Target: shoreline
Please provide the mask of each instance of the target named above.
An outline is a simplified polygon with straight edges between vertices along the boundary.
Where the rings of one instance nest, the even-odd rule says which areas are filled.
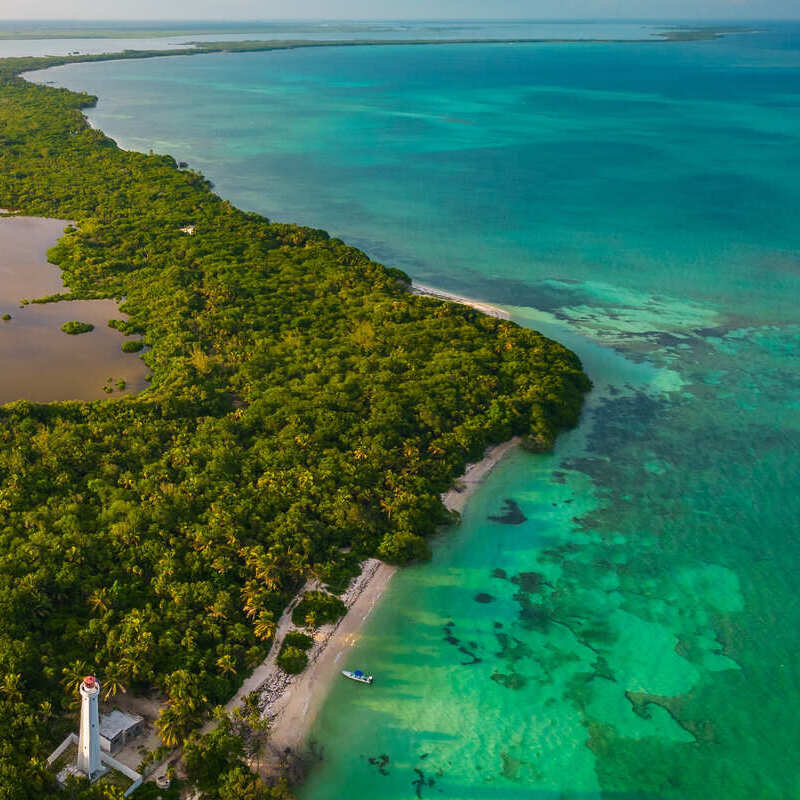
[[[362,566],[362,573],[354,578],[343,598],[349,597],[348,612],[334,624],[322,626],[314,632],[314,644],[309,653],[309,664],[300,675],[289,675],[274,666],[267,680],[260,688],[259,706],[263,717],[269,718],[270,726],[267,742],[267,752],[261,767],[262,775],[269,778],[283,772],[287,755],[302,757],[313,722],[327,697],[333,681],[345,665],[345,653],[359,642],[361,630],[389,585],[398,568],[370,558]],[[267,660],[273,662],[280,644],[277,639]]]
[[[287,775],[292,783],[301,783],[313,758],[309,740],[311,729],[345,661],[345,653],[359,643],[361,631],[400,568],[371,557],[361,564],[362,571],[351,580],[346,591],[340,597],[347,608],[345,615],[335,622],[315,629],[307,667],[297,675],[287,674],[277,666],[276,659],[285,635],[291,630],[306,630],[292,625],[291,614],[305,592],[321,588],[317,581],[307,581],[284,610],[276,625],[276,630],[268,655],[243,682],[238,691],[223,707],[229,715],[253,692],[258,693],[261,718],[269,718],[270,726],[264,741],[266,746],[259,762],[249,764],[266,781]],[[467,464],[465,470],[440,497],[446,510],[461,514],[476,491],[504,457],[520,446],[523,437],[515,436],[507,441],[487,447],[481,460]],[[510,314],[500,307],[425,285],[411,282],[410,293],[468,306],[490,316],[510,321]],[[165,774],[175,751],[159,762],[145,780]],[[204,735],[217,726],[210,719],[200,729]]]
[[[410,288],[411,293],[465,305],[473,308],[489,316],[505,320],[510,320],[511,316],[509,312],[499,306],[425,285],[413,281]]]
[[[761,33],[761,29],[707,28],[689,28],[668,28],[649,37],[625,39],[613,38],[541,38],[531,37],[426,39],[387,40],[373,39],[327,40],[229,40],[203,42],[189,41],[183,46],[166,49],[134,50],[75,55],[11,56],[0,58],[0,78],[5,66],[11,74],[5,77],[20,77],[27,81],[27,74],[69,64],[200,55],[265,52],[326,47],[469,45],[477,44],[514,45],[646,44],[675,44],[714,41],[729,35]]]
[[[308,739],[312,727],[340,670],[346,666],[346,653],[359,643],[361,630],[385,593],[398,568],[371,558],[363,564],[362,573],[353,580],[342,598],[349,610],[337,623],[319,628],[314,634],[315,642],[309,655],[309,664],[303,672],[296,676],[287,675],[274,664],[282,638],[290,627],[291,612],[297,600],[292,602],[281,618],[273,645],[267,658],[245,682],[239,692],[226,706],[226,711],[232,711],[250,691],[259,691],[262,716],[271,719],[266,754],[259,768],[263,778],[277,777],[288,766],[291,779],[302,778],[304,762],[309,754]],[[515,437],[505,442],[489,447],[480,461],[469,464],[464,473],[441,498],[447,510],[462,513],[471,497],[498,463],[510,452],[519,446],[521,438]]]
[[[129,29],[111,24],[107,27],[79,26],[59,28],[57,22],[51,30],[41,29],[52,23],[44,22],[42,26],[14,31],[0,31],[0,41],[39,41],[125,39],[188,39],[193,36],[234,36],[275,33],[275,23],[255,21],[251,23],[239,21],[228,28],[211,24],[204,26],[171,28],[155,26],[133,27]],[[631,23],[650,30],[650,37],[640,36],[628,38],[610,37],[561,37],[549,39],[531,36],[530,41],[589,41],[642,42],[662,39],[673,40],[672,37],[715,38],[730,34],[760,32],[760,29],[717,20],[718,24],[695,23],[691,20],[674,21],[662,20],[635,20]],[[230,39],[217,40],[211,43],[236,43],[242,41],[319,41],[311,39],[265,39],[250,40]],[[553,20],[511,20],[511,22],[529,22],[535,24],[552,24]],[[415,40],[396,38],[383,40],[367,39],[358,41],[404,42]],[[438,21],[461,23],[474,21],[469,19],[444,19]],[[210,42],[199,40],[189,40],[188,45],[204,45]],[[455,37],[444,41],[463,41],[463,37]],[[313,27],[319,22],[304,21]],[[494,37],[474,37],[479,41]],[[507,20],[495,19],[487,22],[504,22]],[[352,41],[345,39],[334,39],[333,42]],[[599,22],[615,22],[615,20],[600,20]],[[347,19],[337,21],[346,24]],[[376,20],[363,22],[386,22]]]
[[[345,661],[344,655],[359,642],[361,630],[386,591],[399,568],[372,558],[362,563],[362,572],[352,579],[348,588],[340,597],[348,610],[336,623],[322,626],[315,631],[308,666],[299,675],[289,675],[277,666],[276,659],[285,634],[294,628],[290,615],[304,592],[320,588],[315,582],[307,582],[285,609],[277,624],[272,646],[266,658],[248,677],[237,692],[225,705],[226,712],[231,713],[252,692],[258,692],[261,718],[269,718],[270,726],[266,741],[266,751],[258,769],[263,778],[274,778],[288,770],[294,780],[302,779],[305,761],[309,755],[308,738],[312,727]],[[522,437],[516,436],[509,440],[487,448],[482,459],[467,465],[465,471],[440,498],[447,511],[463,512],[472,496],[490,473],[505,456],[520,445]],[[414,294],[465,305],[499,319],[510,320],[509,312],[498,306],[412,281],[409,291]]]

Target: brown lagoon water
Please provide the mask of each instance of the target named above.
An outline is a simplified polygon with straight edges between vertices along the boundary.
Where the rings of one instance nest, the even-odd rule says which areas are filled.
[[[79,300],[21,306],[21,299],[32,299],[66,291],[57,267],[47,262],[45,252],[57,242],[67,222],[57,220],[16,217],[0,219],[0,315],[11,314],[12,320],[0,322],[0,404],[24,399],[35,402],[98,399],[141,391],[147,384],[148,368],[137,355],[121,352],[124,336],[107,325],[109,319],[122,316],[113,300]],[[62,323],[77,319],[95,325],[93,332],[75,336],[68,335],[59,330]],[[124,390],[117,389],[117,382],[123,380],[127,383]],[[113,393],[107,393],[103,386],[113,387]]]

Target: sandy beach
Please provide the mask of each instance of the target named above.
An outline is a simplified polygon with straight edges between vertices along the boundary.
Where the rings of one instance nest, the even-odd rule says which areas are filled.
[[[510,319],[510,315],[507,311],[500,307],[477,300],[438,289],[421,284],[413,283],[411,287],[411,293],[418,294],[469,306],[478,310],[487,315],[506,320]]]
[[[226,707],[230,712],[251,691],[259,690],[261,711],[270,721],[270,729],[268,753],[261,766],[265,775],[273,774],[292,760],[286,757],[291,754],[302,757],[312,724],[327,695],[331,682],[338,677],[347,660],[346,653],[358,643],[361,629],[386,591],[397,569],[372,558],[364,563],[361,575],[354,579],[342,598],[348,608],[348,613],[334,625],[323,626],[316,631],[314,645],[309,655],[309,666],[298,676],[287,675],[274,664],[279,645],[291,625],[291,604],[279,622],[274,644],[268,657],[243,685],[241,689]],[[509,441],[489,448],[481,461],[468,465],[466,471],[442,497],[443,504],[450,510],[461,513],[473,493],[502,458],[520,443],[519,436]]]
[[[445,507],[449,510],[462,513],[469,499],[489,473],[502,459],[508,453],[519,445],[521,441],[521,437],[515,437],[505,443],[489,448],[481,461],[468,465],[464,475],[455,482],[453,487],[441,497]]]
[[[261,692],[264,713],[270,720],[269,753],[265,766],[269,770],[279,766],[281,757],[289,751],[297,754],[303,750],[311,725],[324,701],[331,683],[345,665],[347,652],[358,642],[360,630],[383,595],[397,569],[373,558],[364,563],[362,574],[354,580],[343,599],[349,607],[347,614],[334,625],[324,626],[316,631],[314,645],[309,654],[309,666],[299,675],[291,677],[275,666]],[[277,652],[277,639],[273,651]]]

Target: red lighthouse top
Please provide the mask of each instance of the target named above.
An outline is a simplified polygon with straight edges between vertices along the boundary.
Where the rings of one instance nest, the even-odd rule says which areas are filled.
[[[84,683],[87,688],[93,688],[96,683],[96,679],[94,676],[90,675],[84,678]]]

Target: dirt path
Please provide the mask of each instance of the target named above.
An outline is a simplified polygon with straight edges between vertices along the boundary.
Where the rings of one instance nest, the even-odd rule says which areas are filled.
[[[229,713],[235,708],[242,705],[246,696],[262,687],[278,669],[276,661],[280,646],[287,632],[293,627],[291,617],[293,611],[305,592],[318,588],[316,582],[308,581],[284,611],[276,626],[276,630],[270,650],[266,658],[243,683],[238,691],[225,706],[225,710]]]

